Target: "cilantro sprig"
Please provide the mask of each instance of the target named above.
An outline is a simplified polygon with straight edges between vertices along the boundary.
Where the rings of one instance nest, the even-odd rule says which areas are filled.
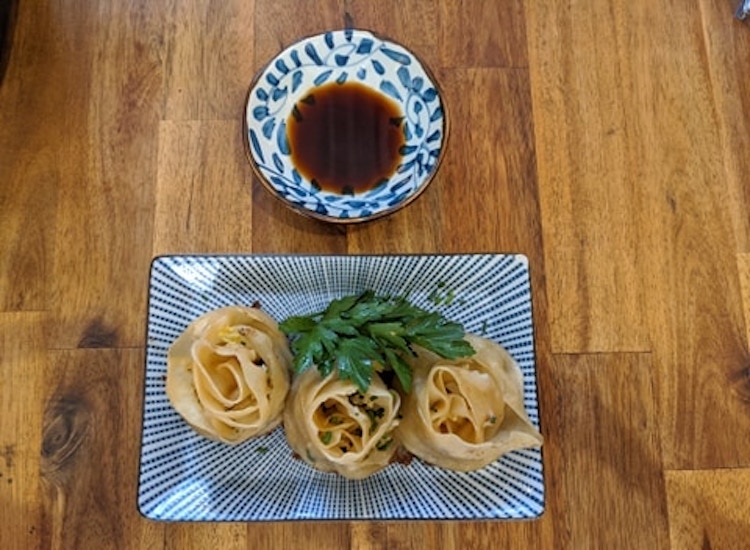
[[[369,290],[360,294],[347,296],[332,301],[324,311],[306,316],[291,316],[280,322],[280,329],[290,337],[294,358],[294,369],[298,374],[315,365],[324,378],[337,367],[342,379],[352,380],[364,394],[368,389],[375,369],[393,370],[405,391],[410,391],[412,374],[409,365],[404,359],[405,354],[415,355],[412,345],[418,345],[448,359],[470,356],[475,352],[465,338],[462,324],[445,319],[441,314],[416,307],[404,297],[377,296],[374,291]]]

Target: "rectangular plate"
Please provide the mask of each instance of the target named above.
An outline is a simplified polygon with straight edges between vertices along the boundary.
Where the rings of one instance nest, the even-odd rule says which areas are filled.
[[[482,335],[501,343],[517,361],[523,373],[525,406],[534,425],[539,423],[529,271],[524,255],[473,254],[469,255],[311,256],[163,256],[153,260],[150,278],[144,408],[138,498],[139,509],[144,516],[157,520],[204,521],[232,521],[365,519],[517,519],[538,517],[545,509],[541,449],[515,450],[478,471],[463,473],[430,466],[415,458],[409,465],[393,464],[365,480],[356,481],[317,471],[292,455],[281,426],[268,435],[233,446],[208,440],[195,433],[172,408],[165,393],[167,349],[192,320],[207,311],[227,305],[257,303],[275,319],[322,310],[332,299],[370,289],[379,294],[406,296],[417,306],[442,312],[449,319],[463,323],[466,331]]]

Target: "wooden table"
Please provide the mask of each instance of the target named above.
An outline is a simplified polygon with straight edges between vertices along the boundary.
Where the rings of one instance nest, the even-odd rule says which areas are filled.
[[[663,3],[650,0],[527,1],[333,0],[229,0],[54,2],[19,0],[0,105],[0,548],[742,548],[750,541],[750,28],[733,17],[733,1],[709,0]],[[136,508],[148,273],[154,255],[180,252],[293,253],[518,252],[529,256],[533,283],[547,503],[543,518],[528,522],[372,522],[236,524],[163,524],[142,519]],[[418,200],[393,216],[367,224],[338,227],[307,219],[285,208],[255,181],[243,148],[241,122],[247,88],[255,72],[277,51],[302,36],[345,25],[373,29],[413,48],[435,71],[450,110],[452,128],[448,152],[436,180]]]

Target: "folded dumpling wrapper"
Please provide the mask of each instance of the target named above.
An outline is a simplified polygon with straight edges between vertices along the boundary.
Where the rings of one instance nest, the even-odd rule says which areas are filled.
[[[396,431],[397,437],[407,450],[424,461],[446,469],[469,471],[484,467],[509,451],[542,445],[542,437],[530,420],[524,406],[522,374],[517,364],[503,347],[488,339],[469,334],[465,338],[477,352],[471,357],[454,360],[447,360],[419,347],[416,357],[408,359],[413,370],[412,391],[403,396],[402,413],[403,417]]]
[[[170,347],[167,360],[166,392],[173,407],[197,432],[209,438],[233,444],[267,433],[280,424],[285,401],[290,387],[292,356],[286,337],[279,329],[276,321],[256,307],[230,306],[208,312],[192,322]]]
[[[334,472],[351,479],[362,479],[380,470],[389,464],[398,446],[393,437],[393,431],[398,422],[400,398],[397,392],[388,388],[377,374],[373,374],[372,382],[366,393],[361,393],[353,381],[339,379],[336,369],[324,379],[315,367],[311,367],[295,377],[284,415],[284,428],[288,443],[300,458],[318,470],[326,472]]]

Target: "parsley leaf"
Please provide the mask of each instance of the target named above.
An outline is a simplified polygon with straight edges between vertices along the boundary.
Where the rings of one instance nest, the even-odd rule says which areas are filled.
[[[411,345],[418,345],[448,359],[470,356],[475,352],[470,344],[464,340],[464,330],[461,324],[449,321],[437,312],[430,312],[415,306],[403,297],[377,296],[374,291],[369,290],[360,294],[347,296],[332,301],[324,311],[307,316],[291,316],[279,323],[280,329],[291,338],[295,370],[298,374],[315,365],[324,377],[337,368],[342,379],[352,380],[362,392],[367,392],[375,369],[391,371],[395,374],[405,391],[410,391],[412,375],[410,367],[404,358],[405,354],[415,355]]]

